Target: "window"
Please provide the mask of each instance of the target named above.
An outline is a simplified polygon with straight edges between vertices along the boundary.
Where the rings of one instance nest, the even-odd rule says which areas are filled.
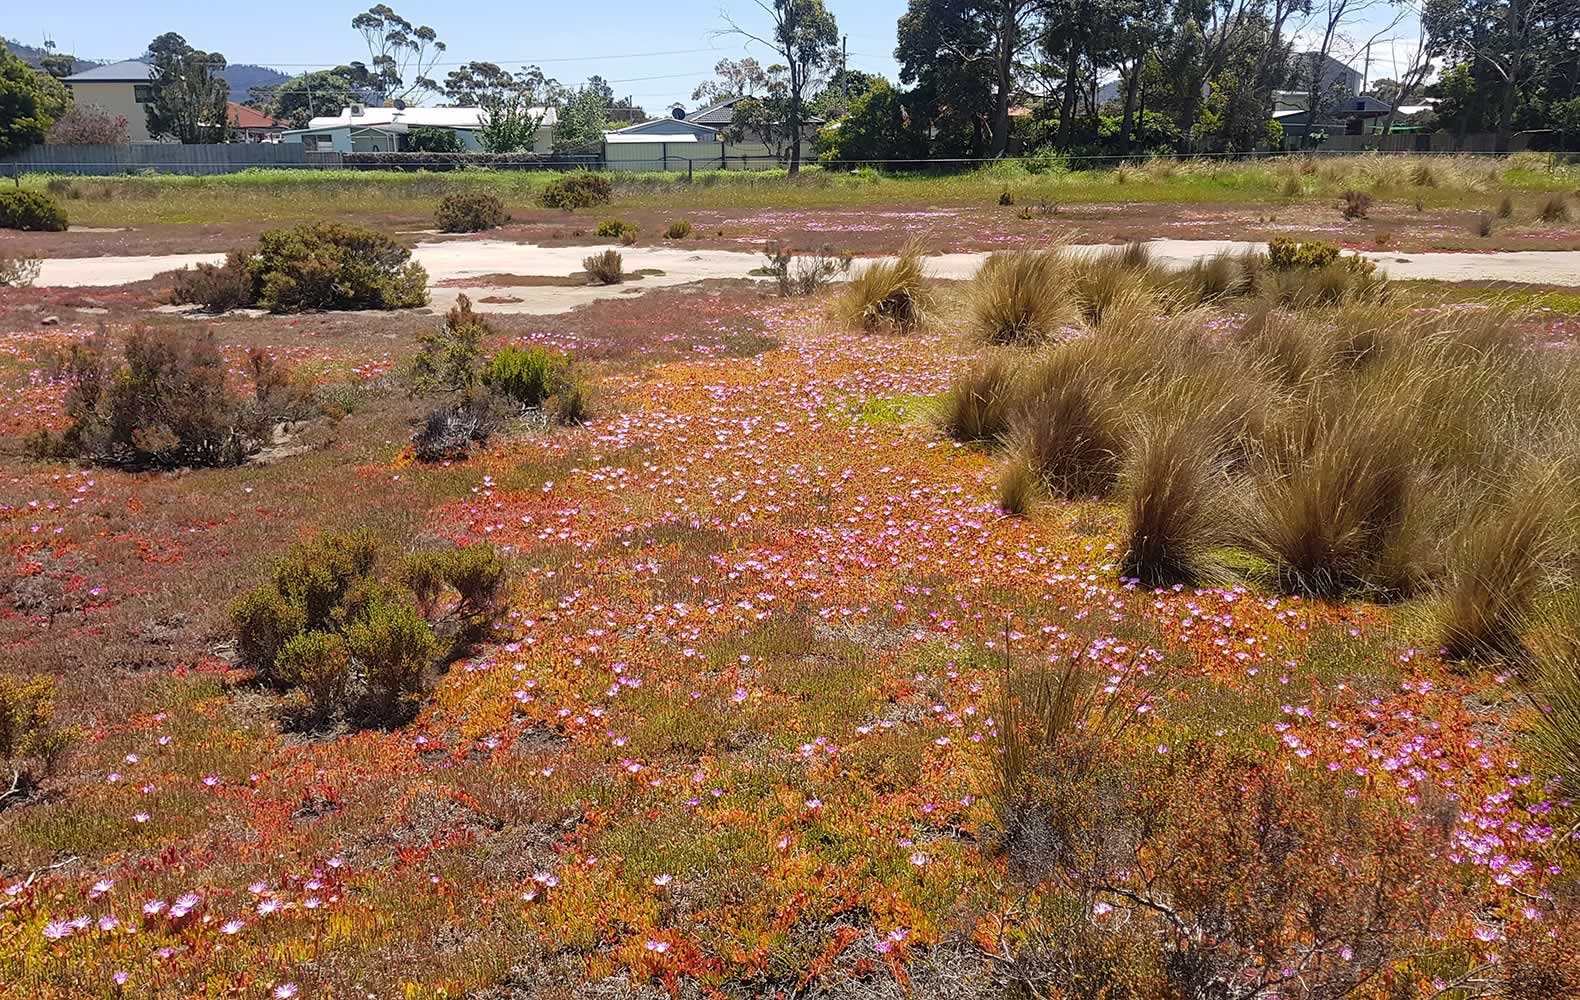
[[[153,89],[152,85],[142,84],[134,85],[134,99],[136,103],[143,104],[150,103],[153,99]]]

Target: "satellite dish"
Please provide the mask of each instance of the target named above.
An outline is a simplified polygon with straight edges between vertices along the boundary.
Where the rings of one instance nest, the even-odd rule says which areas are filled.
[[[394,101],[393,107],[398,111],[402,111],[406,109],[407,105],[405,101],[400,99]]]

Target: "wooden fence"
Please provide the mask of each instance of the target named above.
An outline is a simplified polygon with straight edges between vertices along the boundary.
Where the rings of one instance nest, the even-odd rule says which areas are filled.
[[[207,175],[232,173],[251,168],[298,169],[333,169],[341,166],[339,153],[308,152],[304,144],[281,143],[177,144],[173,143],[144,143],[124,145],[36,145],[0,160],[0,176],[14,176],[25,173],[43,173],[102,176],[150,171],[165,174]]]

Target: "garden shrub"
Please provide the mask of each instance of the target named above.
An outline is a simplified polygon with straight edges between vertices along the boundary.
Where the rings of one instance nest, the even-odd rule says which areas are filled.
[[[63,368],[67,386],[66,410],[73,422],[61,441],[65,452],[131,468],[238,465],[259,448],[268,417],[253,401],[234,395],[226,385],[226,363],[211,334],[197,331],[136,329],[125,338],[122,361],[112,364],[102,338],[75,346]]]
[[[27,797],[42,779],[55,771],[60,759],[80,735],[75,729],[55,727],[53,719],[56,683],[52,678],[42,677],[28,679],[0,674],[0,764],[11,772],[9,787],[0,782],[0,809],[13,797]]]
[[[498,195],[487,192],[458,192],[443,196],[435,214],[436,227],[442,232],[450,233],[479,232],[495,228],[510,221],[510,217]]]
[[[299,690],[304,694],[314,713],[321,717],[328,716],[343,703],[350,680],[350,652],[344,639],[338,634],[314,631],[295,634],[281,646],[274,661],[274,674],[279,682]]]
[[[584,258],[583,265],[593,284],[607,285],[619,283],[624,281],[623,256],[617,251],[611,249]]]
[[[223,266],[203,263],[177,271],[170,301],[176,304],[193,304],[202,306],[206,312],[221,313],[256,304],[256,291],[254,277],[249,268],[246,255],[240,252],[231,252]]]
[[[479,638],[498,609],[508,570],[491,544],[477,543],[450,551],[418,554],[387,570],[379,540],[368,530],[346,533],[327,533],[297,545],[276,564],[267,580],[233,604],[229,617],[241,664],[255,669],[266,682],[299,690],[319,719],[338,714],[380,722],[397,717],[403,704],[421,691],[428,670],[440,655],[440,632],[452,636],[458,648]],[[458,595],[448,609],[441,609],[440,597],[448,588]]]
[[[612,184],[606,175],[588,171],[575,171],[551,181],[540,195],[540,203],[543,207],[571,210],[608,204],[612,197]]]
[[[419,306],[427,303],[427,274],[420,265],[410,260],[410,250],[372,229],[334,223],[315,223],[263,233],[256,252],[246,259],[258,302],[272,312],[287,313],[315,309],[397,309]]]
[[[1289,237],[1278,236],[1269,242],[1268,259],[1273,269],[1282,271],[1300,268],[1315,269],[1327,267],[1339,259],[1341,248],[1337,242],[1319,240],[1299,241]]]
[[[640,231],[637,226],[618,219],[609,219],[599,224],[595,230],[595,236],[601,239],[615,240],[624,244],[634,243]]]
[[[693,229],[692,224],[688,221],[683,220],[670,223],[665,232],[665,238],[671,240],[685,240],[691,236]]]
[[[46,194],[23,190],[0,190],[0,228],[25,231],[65,231],[68,227],[67,214],[57,200]]]
[[[484,337],[493,335],[494,331],[485,318],[474,310],[470,299],[463,293],[447,312],[443,326],[435,333],[421,335],[419,353],[413,364],[411,383],[413,391],[420,393],[470,393],[479,382],[482,372],[482,342]]]
[[[404,701],[422,692],[426,671],[437,655],[438,643],[431,627],[414,609],[405,605],[380,601],[374,603],[344,630],[345,646],[364,670],[367,695],[378,718],[389,718],[395,715]]]
[[[481,382],[492,391],[498,392],[524,407],[540,407],[558,388],[565,365],[564,358],[543,348],[534,346],[526,348],[506,347],[495,354],[483,369]]]
[[[41,262],[39,258],[27,255],[14,256],[0,252],[0,288],[9,287],[30,287],[35,283],[41,272]]]

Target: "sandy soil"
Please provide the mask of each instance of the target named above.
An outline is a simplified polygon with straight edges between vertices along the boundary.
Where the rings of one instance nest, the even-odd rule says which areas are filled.
[[[586,247],[550,247],[495,240],[473,240],[418,243],[412,256],[428,270],[432,283],[433,309],[444,310],[464,292],[485,311],[554,315],[588,302],[713,279],[749,278],[763,264],[761,256],[737,251],[655,247],[620,247],[627,271],[650,270],[639,282],[612,286],[536,285],[518,279],[534,276],[568,276],[581,272]],[[1486,253],[1365,253],[1396,279],[1475,280],[1580,286],[1580,251],[1510,251]],[[203,261],[221,262],[223,254],[171,255],[45,259],[38,285],[45,288],[125,285]],[[1180,268],[1225,250],[1263,249],[1265,244],[1224,240],[1153,240],[1154,259]],[[941,279],[968,279],[987,257],[984,252],[942,254],[929,258],[929,273]],[[869,260],[858,260],[853,270],[869,265]]]

